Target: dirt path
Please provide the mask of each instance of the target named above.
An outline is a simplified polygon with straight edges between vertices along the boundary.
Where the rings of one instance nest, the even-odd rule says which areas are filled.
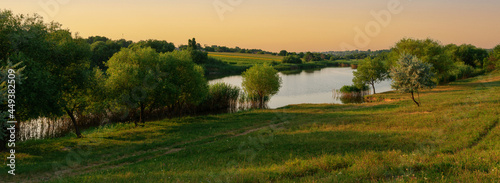
[[[183,150],[188,147],[203,145],[230,138],[246,135],[266,128],[276,128],[276,127],[284,124],[284,122],[276,124],[268,124],[264,126],[255,127],[255,126],[239,129],[224,132],[209,136],[203,137],[193,140],[181,142],[172,145],[168,147],[159,147],[154,149],[150,149],[146,151],[142,151],[129,155],[122,156],[115,159],[104,162],[97,162],[89,165],[76,167],[69,169],[60,170],[53,172],[34,175],[22,175],[17,177],[17,181],[26,182],[34,182],[47,181],[65,177],[78,175],[93,172],[93,171],[106,170],[117,168],[136,163],[152,159],[166,155],[176,153]],[[214,141],[210,141],[199,144],[189,145],[184,147],[176,148],[175,147],[186,145],[191,143],[198,142],[214,137],[223,135],[230,135],[223,138],[219,138]],[[133,161],[126,161],[126,159],[142,156],[148,154],[153,154],[155,155],[143,157]],[[240,133],[234,134],[235,133],[242,130],[246,130]]]

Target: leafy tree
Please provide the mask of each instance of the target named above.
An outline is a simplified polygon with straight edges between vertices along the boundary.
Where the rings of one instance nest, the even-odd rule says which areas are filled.
[[[488,52],[484,49],[478,48],[470,44],[468,45],[465,44],[458,47],[455,53],[455,58],[456,56],[457,61],[461,61],[468,65],[475,67],[482,67],[483,63],[483,60],[488,57]]]
[[[314,58],[313,54],[311,52],[307,52],[304,56],[305,57],[303,57],[306,62],[312,61]]]
[[[60,102],[65,113],[71,118],[76,134],[79,138],[82,137],[75,115],[76,111],[81,113],[87,104],[88,89],[87,90],[92,71],[90,68],[90,58],[91,54],[90,47],[84,39],[79,38],[73,39],[70,32],[66,30],[59,30],[49,34],[48,39],[56,44],[53,48],[55,57],[53,59],[54,62],[59,63],[59,68],[57,73],[59,76],[60,87],[58,88],[61,93]]]
[[[140,117],[139,121],[144,124],[146,117],[144,113],[147,108],[152,109],[167,106],[170,108],[179,108],[186,104],[197,104],[205,97],[208,91],[208,86],[203,74],[203,69],[195,64],[191,59],[189,52],[185,51],[160,54],[150,47],[146,48],[141,48],[135,47],[123,49],[112,57],[107,64],[109,68],[108,71],[108,78],[106,82],[106,86],[111,93],[114,99],[120,104],[132,108],[139,108],[140,113]]]
[[[276,94],[281,86],[282,81],[280,76],[279,76],[277,71],[271,66],[266,64],[262,65],[256,65],[252,67],[246,71],[242,74],[243,78],[242,86],[247,93],[251,96],[259,96],[260,108],[264,108],[264,97],[269,97]]]
[[[484,59],[484,66],[483,66],[486,70],[491,71],[495,70],[496,69],[500,68],[500,45],[498,45],[490,52],[488,57]]]
[[[390,74],[393,81],[391,85],[393,89],[397,90],[403,93],[411,93],[412,100],[416,103],[417,106],[420,106],[420,103],[416,101],[414,97],[414,93],[418,94],[421,89],[428,88],[433,88],[436,84],[432,80],[434,74],[431,70],[432,67],[430,63],[426,63],[414,56],[409,54],[402,54],[395,67],[392,68]]]
[[[288,55],[290,56],[285,56],[282,61],[282,63],[287,63],[300,64],[302,63],[302,59],[295,55]]]
[[[379,83],[382,81],[386,80],[388,77],[388,72],[387,68],[384,63],[384,60],[387,58],[385,54],[381,54],[380,56],[376,57],[373,59],[369,57],[365,58],[365,60],[358,65],[357,71],[353,72],[354,76],[353,81],[355,85],[361,88],[367,84],[371,85],[373,90],[374,95],[376,92],[375,87],[375,83]]]
[[[134,49],[126,48],[117,53],[107,62],[108,70],[107,69],[108,79],[106,82],[106,86],[110,92],[113,98],[117,99],[119,104],[125,105],[130,108],[135,108],[139,107],[140,111],[140,122],[144,124],[145,123],[144,114],[145,107],[153,101],[152,94],[158,85],[157,81],[165,78],[161,78],[165,75],[161,73],[159,69],[158,53],[153,49],[148,47],[149,48],[136,48]],[[139,125],[135,121],[136,126]]]
[[[139,46],[144,48],[146,47],[150,47],[156,50],[157,52],[162,53],[171,52],[175,50],[175,45],[166,41],[155,40],[149,39],[151,40],[141,41],[140,41],[134,44],[132,44],[128,47],[135,46]]]
[[[16,115],[19,119],[26,120],[41,117],[55,117],[63,114],[61,102],[60,101],[62,93],[60,89],[63,84],[61,81],[61,71],[64,70],[64,65],[72,64],[64,62],[56,61],[57,57],[54,48],[58,47],[58,43],[48,39],[50,33],[61,30],[60,25],[56,23],[45,24],[40,16],[13,15],[10,11],[6,11],[0,10],[0,60],[9,60],[16,64],[21,63],[19,67],[24,67],[23,75],[28,79],[22,82],[16,89],[16,94],[21,97],[16,99],[16,107],[17,105]],[[6,66],[7,62],[0,62],[0,66]]]
[[[188,48],[192,49],[193,50],[197,50],[199,48],[197,43],[196,42],[195,38],[191,39],[189,39],[188,42]]]
[[[99,41],[106,42],[109,40],[110,40],[110,39],[104,36],[91,36],[86,39],[88,43],[88,44],[92,44]]]
[[[436,81],[446,81],[448,76],[448,72],[453,66],[453,62],[449,55],[445,51],[445,47],[438,42],[431,39],[420,40],[410,39],[401,39],[392,50],[389,56],[389,65],[394,66],[396,62],[402,54],[408,54],[413,55],[422,61],[426,63],[430,63],[432,66],[432,71],[436,73],[435,78]]]
[[[97,41],[91,44],[92,57],[91,58],[91,63],[90,67],[93,68],[97,66],[98,67],[102,70],[106,70],[105,62],[107,62],[114,54],[118,52],[123,48],[124,48],[128,47],[132,45],[132,43],[133,42],[122,39],[121,40],[115,41],[111,40],[103,41]]]
[[[288,52],[285,50],[281,50],[278,55],[281,56],[287,56]]]
[[[204,71],[202,67],[195,64],[191,58],[190,53],[185,51],[175,51],[170,53],[160,54],[159,59],[160,63],[160,69],[164,74],[169,78],[159,85],[162,87],[155,90],[155,95],[164,97],[157,99],[159,106],[172,106],[169,108],[176,108],[180,109],[185,105],[197,105],[205,98],[208,93],[208,83],[204,76]]]

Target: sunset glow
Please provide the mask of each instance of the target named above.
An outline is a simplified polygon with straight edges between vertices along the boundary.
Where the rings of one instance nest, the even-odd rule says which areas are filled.
[[[398,0],[372,1],[368,0],[346,1],[330,1],[320,0],[302,1],[294,0],[290,1],[278,0],[274,1],[254,0],[227,1],[223,0],[196,0],[184,1],[172,0],[166,1],[150,0],[138,1],[108,0],[104,1],[90,0],[83,1],[79,0],[27,0],[23,1],[7,0],[0,2],[0,8],[11,10],[16,14],[29,14],[38,13],[45,17],[45,21],[55,21],[84,37],[99,35],[115,39],[127,39],[135,41],[150,39],[166,40],[177,45],[186,44],[188,39],[194,37],[202,44],[213,45],[238,46],[244,48],[257,48],[276,52],[282,49],[290,51],[327,51],[342,50],[342,44],[351,45],[360,50],[388,49],[397,41],[405,37],[422,39],[427,38],[438,40],[445,44],[451,43],[458,44],[466,43],[489,49],[500,43],[500,26],[498,22],[500,1],[488,0],[469,1],[461,0],[444,0],[440,1],[420,0],[416,1]],[[399,3],[400,13],[392,14],[385,27],[373,14],[389,10],[390,4]],[[356,44],[357,29],[366,32],[367,25],[374,25],[378,24],[380,28],[372,27],[367,29],[377,34],[367,36],[369,40],[363,40],[365,44]]]

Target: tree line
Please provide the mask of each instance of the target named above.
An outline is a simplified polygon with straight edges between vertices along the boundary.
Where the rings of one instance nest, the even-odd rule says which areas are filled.
[[[391,87],[404,93],[410,93],[414,102],[418,105],[421,105],[414,98],[414,93],[418,93],[420,89],[427,88],[431,88],[436,84],[444,83],[475,76],[489,72],[500,68],[500,44],[491,50],[482,49],[469,44],[457,45],[453,44],[443,45],[438,41],[430,39],[421,40],[405,38],[396,43],[390,52],[384,52],[372,57],[368,57],[359,64],[357,71],[354,71],[354,76],[353,83],[358,88],[364,88],[367,84],[372,86],[373,92],[375,93],[375,84],[390,78],[394,81]]]

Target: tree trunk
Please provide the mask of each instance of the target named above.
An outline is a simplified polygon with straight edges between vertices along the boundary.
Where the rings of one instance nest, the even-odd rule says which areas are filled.
[[[373,90],[373,94],[376,94],[374,83],[373,79],[371,83]]]
[[[414,93],[415,92],[411,91],[412,100],[416,103],[419,108],[420,104],[414,99]]]
[[[259,105],[260,109],[261,109],[265,108],[263,106],[264,100],[264,96],[262,95],[260,95],[260,101]]]
[[[145,107],[143,103],[141,103],[140,106],[140,121],[144,126],[145,122],[145,120],[144,117],[145,119],[144,113]]]
[[[77,124],[76,122],[76,118],[74,116],[73,111],[72,111],[67,108],[65,108],[65,110],[70,117],[74,126],[75,130],[75,132],[78,138],[82,138],[82,136],[79,129]]]

